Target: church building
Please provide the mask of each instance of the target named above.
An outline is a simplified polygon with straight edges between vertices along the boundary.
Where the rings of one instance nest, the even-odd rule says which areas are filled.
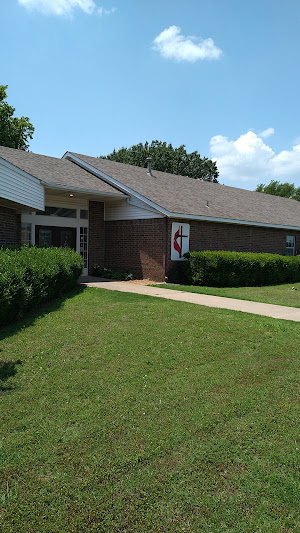
[[[85,267],[84,274],[91,273],[95,265],[120,271],[129,271],[137,278],[147,278],[159,281],[174,278],[185,253],[190,250],[226,250],[275,253],[293,255],[300,253],[300,202],[292,200],[153,170],[150,157],[147,169],[99,158],[68,152],[60,159],[0,146],[0,245],[27,243],[39,246],[67,246],[75,249],[83,256]]]

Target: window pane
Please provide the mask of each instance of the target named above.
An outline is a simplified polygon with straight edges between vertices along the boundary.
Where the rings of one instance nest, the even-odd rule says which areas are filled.
[[[295,236],[291,236],[287,235],[286,238],[286,254],[289,255],[294,255],[295,253]]]
[[[29,223],[22,223],[21,228],[21,243],[24,244],[30,244],[31,242],[31,224]]]
[[[39,213],[40,215],[49,216],[54,216],[72,218],[76,218],[76,209],[70,208],[65,208],[49,206],[46,206],[44,212]]]
[[[88,262],[88,235],[87,228],[80,227],[80,253],[82,256],[84,260],[84,267],[87,268]]]
[[[65,247],[72,248],[72,231],[70,230],[64,230],[60,232],[60,245],[61,247]]]
[[[295,237],[293,236],[287,236],[286,239],[286,246],[289,247],[294,247],[295,245]]]
[[[51,247],[52,245],[52,230],[50,229],[39,229],[39,240],[38,240],[40,248],[41,247]]]
[[[88,219],[88,210],[82,210],[81,208],[80,213],[80,218],[83,219]]]

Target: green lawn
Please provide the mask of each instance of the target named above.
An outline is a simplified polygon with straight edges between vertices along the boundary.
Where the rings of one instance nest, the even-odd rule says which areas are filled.
[[[281,305],[298,308],[300,307],[300,283],[296,283],[294,284],[287,284],[259,287],[226,287],[222,288],[216,287],[183,285],[167,284],[156,284],[152,286],[174,290],[178,290],[195,293],[212,295],[266,303]],[[293,286],[296,290],[292,290]]]
[[[297,454],[297,376],[300,341],[300,329],[297,323],[137,295],[94,289],[76,291],[67,299],[50,304],[43,315],[32,315],[15,326],[4,330],[0,342],[0,433],[0,533],[50,533],[209,532],[263,532],[277,533],[298,531],[297,500],[299,489],[296,476]]]

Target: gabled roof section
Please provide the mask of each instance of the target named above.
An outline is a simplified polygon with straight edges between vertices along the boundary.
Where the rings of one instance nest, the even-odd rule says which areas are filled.
[[[113,187],[89,172],[65,159],[60,159],[5,147],[0,146],[0,157],[15,167],[40,180],[45,185],[50,187],[63,188],[84,192],[97,193],[119,197],[125,196]]]
[[[153,170],[151,175],[147,174],[147,169],[103,159],[67,152],[63,159],[55,158],[0,146],[0,157],[14,168],[40,180],[41,184],[49,188],[66,189],[110,197],[125,198],[129,196],[136,198],[167,216],[185,219],[193,219],[251,225],[266,226],[289,229],[300,229],[300,202],[279,197],[194,179]]]
[[[145,201],[168,216],[175,217],[252,225],[279,227],[289,229],[300,229],[300,202],[284,198],[218,184],[153,170],[151,175],[147,174],[147,169],[104,159],[68,152],[63,156],[87,169],[124,192]]]

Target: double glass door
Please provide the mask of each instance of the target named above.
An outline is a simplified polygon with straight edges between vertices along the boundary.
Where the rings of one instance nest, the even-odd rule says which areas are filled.
[[[57,227],[51,226],[39,226],[37,225],[35,229],[35,241],[37,246],[44,247],[65,247],[72,248],[76,251],[76,228]]]

